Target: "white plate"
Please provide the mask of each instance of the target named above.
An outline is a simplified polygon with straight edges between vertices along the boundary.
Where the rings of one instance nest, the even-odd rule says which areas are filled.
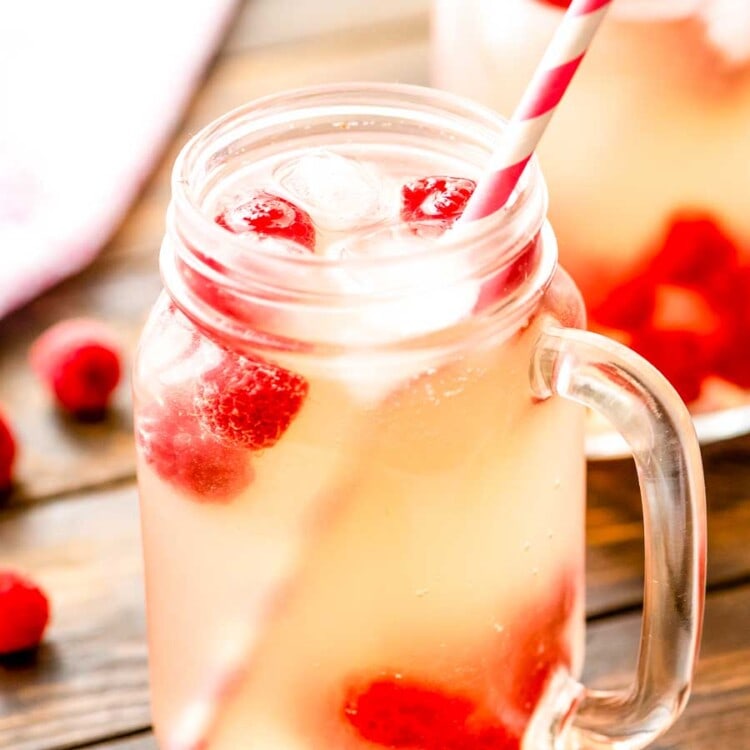
[[[750,404],[746,404],[711,412],[694,415],[693,420],[700,445],[706,445],[745,434],[750,432]],[[596,461],[628,458],[631,454],[629,449],[623,438],[606,423],[594,415],[590,415],[587,426],[585,446],[587,459]]]

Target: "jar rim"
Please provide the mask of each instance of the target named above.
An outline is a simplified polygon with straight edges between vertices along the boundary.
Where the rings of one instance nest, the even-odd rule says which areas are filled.
[[[462,261],[462,274],[481,274],[510,264],[539,234],[546,218],[547,192],[536,158],[530,161],[520,187],[506,208],[425,245],[424,252],[331,258],[315,254],[279,252],[278,242],[249,234],[237,235],[220,226],[201,205],[201,192],[222,160],[247,159],[255,140],[278,134],[278,143],[290,142],[314,122],[338,127],[343,121],[364,128],[379,123],[391,123],[390,137],[407,127],[424,128],[423,140],[431,147],[437,136],[444,148],[471,147],[476,168],[483,168],[507,122],[492,110],[448,92],[414,85],[382,83],[339,83],[297,89],[267,96],[236,108],[203,128],[183,147],[172,171],[173,194],[162,258],[162,272],[167,289],[178,283],[171,254],[191,268],[191,273],[205,277],[235,295],[274,296],[274,304],[303,304],[317,313],[323,308],[349,306],[356,308],[410,294],[414,287],[424,292],[424,279],[429,276],[437,291],[466,281],[466,275],[454,279],[445,269],[443,277],[420,273],[420,268],[454,267],[442,260]],[[548,240],[545,258],[534,275],[530,273],[524,288],[508,296],[505,305],[514,318],[534,303],[556,268],[556,246]],[[372,292],[353,288],[333,290],[320,281],[333,272],[376,273],[390,271],[388,284]],[[211,249],[210,260],[199,248]],[[182,310],[195,317],[178,299]],[[400,267],[408,273],[391,273]]]
[[[195,195],[193,170],[207,142],[225,139],[236,129],[249,126],[256,130],[276,123],[289,122],[293,114],[297,120],[297,127],[302,127],[302,121],[296,113],[324,108],[343,113],[355,106],[365,109],[378,107],[395,112],[421,105],[423,114],[467,121],[472,118],[492,136],[498,137],[507,124],[507,120],[492,110],[455,94],[433,88],[409,84],[354,82],[301,87],[261,97],[229,111],[200,130],[181,149],[172,171],[172,203],[180,218],[200,229],[219,246],[225,246],[241,252],[251,250],[275,259],[279,257],[277,243],[259,240],[248,234],[236,235],[219,226],[201,207]],[[536,157],[532,157],[524,175],[524,185],[511,206],[464,227],[455,239],[441,241],[428,252],[450,253],[467,242],[481,242],[491,238],[498,244],[513,231],[515,223],[522,223],[532,213],[531,221],[540,228],[547,211],[547,192]],[[330,266],[374,267],[396,263],[393,256],[333,258],[315,254],[283,255],[283,262],[293,266],[313,267]],[[335,106],[325,100],[344,100]],[[373,103],[379,96],[382,101]]]

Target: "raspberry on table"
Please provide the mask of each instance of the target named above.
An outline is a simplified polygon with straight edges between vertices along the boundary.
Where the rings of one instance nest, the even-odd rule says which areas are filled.
[[[231,446],[239,446],[252,450],[260,450],[274,446],[289,427],[301,408],[308,392],[308,383],[302,376],[258,358],[251,358],[227,352],[223,360],[216,366],[202,375],[197,384],[196,410],[204,427],[218,439]]]
[[[42,382],[50,391],[61,408],[77,416],[99,416],[104,412],[121,377],[121,355],[115,336],[109,327],[100,321],[84,318],[74,318],[57,323],[42,334],[33,344],[30,353],[31,366]]]
[[[10,485],[12,481],[14,464],[17,452],[16,441],[8,420],[2,411],[0,411],[0,492],[7,489]]]
[[[402,220],[410,225],[421,224],[438,227],[442,230],[449,228],[462,213],[476,186],[475,180],[446,176],[428,176],[415,179],[403,185],[401,192],[401,204],[400,215]]]
[[[252,482],[254,474],[247,451],[221,443],[202,426],[193,410],[191,400],[184,395],[167,398],[163,403],[153,402],[140,411],[136,425],[137,439],[146,462],[153,467],[162,479],[173,484],[198,502],[215,503],[228,503]]]
[[[264,190],[258,190],[245,197],[242,203],[226,208],[214,218],[216,223],[235,234],[253,233],[263,236],[290,240],[311,251],[315,249],[316,233],[310,214],[289,200]]]
[[[14,572],[0,570],[0,655],[5,655],[34,648],[40,643],[49,620],[50,612],[49,602],[43,591],[30,580]]]

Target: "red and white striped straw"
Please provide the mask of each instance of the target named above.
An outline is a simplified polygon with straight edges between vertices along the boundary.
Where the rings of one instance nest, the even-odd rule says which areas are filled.
[[[510,197],[555,111],[588,49],[613,0],[573,0],[513,114],[498,150],[492,157],[472,196],[458,222],[471,221],[482,218],[502,208]]]

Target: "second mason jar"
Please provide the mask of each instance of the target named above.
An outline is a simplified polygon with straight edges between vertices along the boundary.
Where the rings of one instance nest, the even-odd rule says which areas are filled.
[[[616,0],[541,144],[538,154],[551,194],[550,214],[560,245],[561,260],[583,292],[592,326],[628,343],[663,370],[696,414],[741,405],[747,401],[745,390],[750,388],[750,350],[739,344],[750,335],[750,211],[746,208],[750,182],[750,140],[747,136],[750,108],[750,4],[728,0]],[[436,85],[471,97],[509,116],[569,4],[562,0],[434,0],[431,80]],[[721,426],[715,421],[698,421],[706,437],[736,430],[738,419],[750,427],[750,418],[737,413]]]

